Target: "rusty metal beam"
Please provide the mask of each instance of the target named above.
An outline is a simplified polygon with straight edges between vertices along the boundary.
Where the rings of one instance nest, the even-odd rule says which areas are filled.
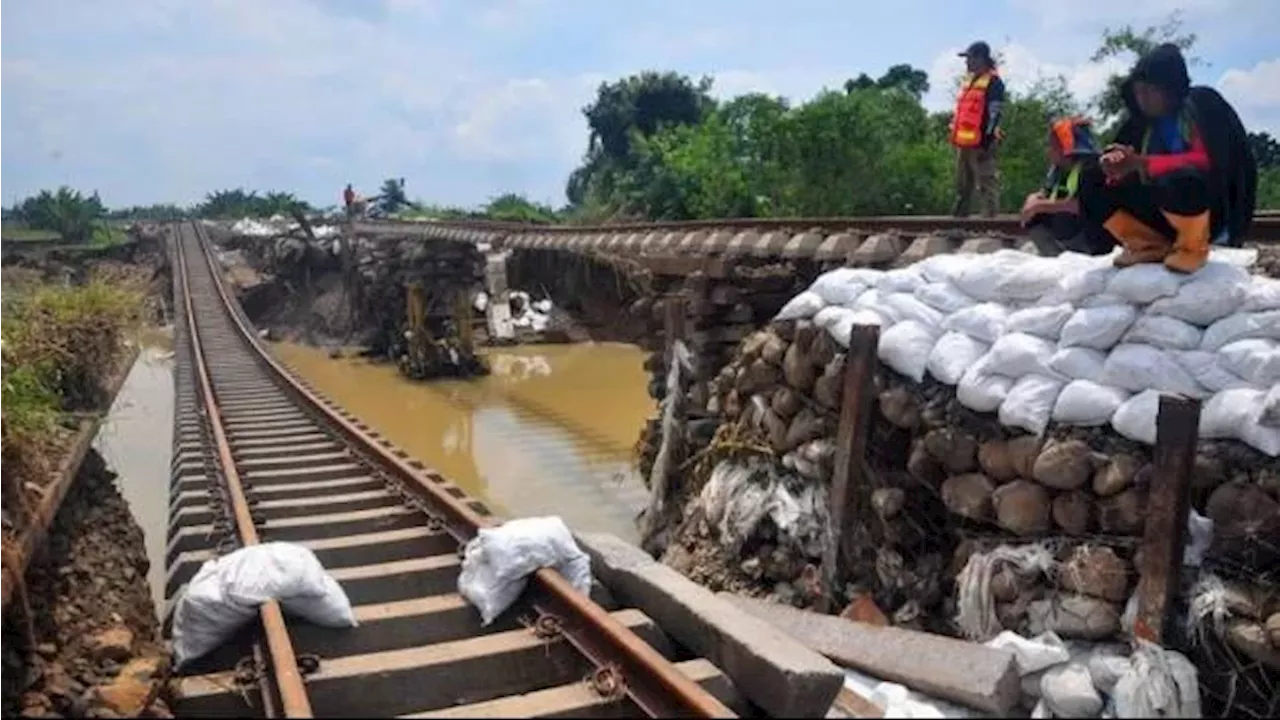
[[[1153,477],[1149,492],[1144,532],[1141,547],[1141,564],[1138,568],[1138,612],[1134,631],[1136,636],[1157,643],[1165,642],[1170,601],[1176,596],[1181,570],[1189,503],[1188,492],[1198,437],[1200,401],[1161,394],[1159,403]]]

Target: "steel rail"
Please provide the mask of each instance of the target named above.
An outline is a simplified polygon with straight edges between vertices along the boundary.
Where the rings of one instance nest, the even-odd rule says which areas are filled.
[[[197,380],[204,410],[226,484],[241,545],[247,547],[259,544],[259,538],[225,430],[220,410],[204,356],[191,294],[184,250],[180,235],[184,229],[180,224],[176,241],[179,272],[181,277],[186,320]],[[279,603],[269,599],[259,607],[259,614],[267,645],[275,688],[279,694],[284,716],[292,718],[313,718],[312,709]]]
[[[529,590],[533,608],[541,614],[560,619],[562,635],[601,672],[616,666],[622,672],[624,692],[636,705],[653,717],[734,717],[731,710],[679,670],[660,653],[591,600],[573,588],[561,575],[549,569],[541,569],[532,576]],[[301,383],[268,352],[248,326],[226,289],[203,227],[195,223],[196,236],[209,267],[218,296],[243,339],[255,355],[302,404],[432,508],[448,532],[463,543],[476,535],[480,529],[500,524],[496,519],[476,512],[466,502],[439,489],[428,479],[434,473],[418,470],[406,460],[384,447],[348,418],[340,414]]]

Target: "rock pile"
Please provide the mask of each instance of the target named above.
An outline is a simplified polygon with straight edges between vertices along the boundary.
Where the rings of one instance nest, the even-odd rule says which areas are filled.
[[[25,647],[17,618],[5,617],[5,715],[64,717],[170,717],[162,690],[168,671],[168,655],[159,636],[159,628],[146,576],[149,565],[141,532],[114,484],[115,477],[95,452],[90,452],[51,529],[46,554],[31,565],[27,579],[35,630],[34,647]]]

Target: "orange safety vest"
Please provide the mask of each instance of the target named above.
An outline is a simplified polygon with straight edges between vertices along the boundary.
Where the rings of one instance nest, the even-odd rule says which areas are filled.
[[[992,70],[977,76],[967,79],[959,96],[951,127],[951,143],[957,148],[970,148],[979,146],[983,136],[983,123],[986,104],[986,94],[993,78],[998,76],[996,71]]]

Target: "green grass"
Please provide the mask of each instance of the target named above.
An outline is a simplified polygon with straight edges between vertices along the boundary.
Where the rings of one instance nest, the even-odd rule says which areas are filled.
[[[61,235],[53,231],[19,227],[3,226],[0,230],[0,240],[18,242],[50,242],[62,239]]]

